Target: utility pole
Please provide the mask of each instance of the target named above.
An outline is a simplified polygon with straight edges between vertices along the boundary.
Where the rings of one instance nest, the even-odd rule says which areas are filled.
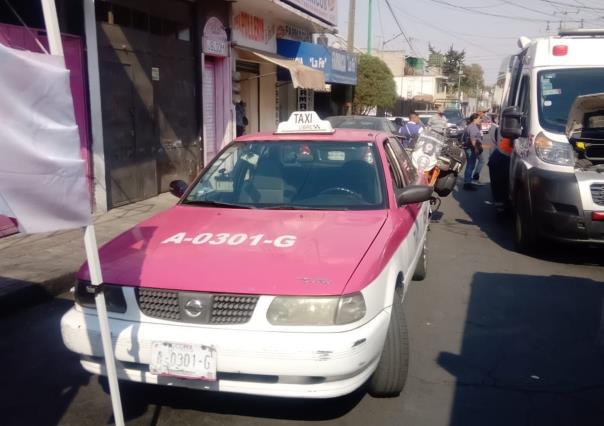
[[[354,36],[355,28],[356,6],[356,0],[350,0],[349,8],[348,27],[347,50],[350,54],[354,54]],[[352,115],[352,107],[354,95],[354,86],[350,85],[346,86],[345,97],[345,105],[343,111],[345,115]]]
[[[461,63],[459,64],[458,75],[458,85],[457,89],[458,95],[458,100],[461,101],[461,77],[463,76],[462,71]]]
[[[354,38],[355,20],[356,0],[350,0],[349,10],[348,23],[347,51],[350,53],[354,53]]]
[[[369,9],[368,14],[368,34],[367,53],[371,55],[371,50],[372,30],[372,6],[373,0],[369,0],[368,5]]]

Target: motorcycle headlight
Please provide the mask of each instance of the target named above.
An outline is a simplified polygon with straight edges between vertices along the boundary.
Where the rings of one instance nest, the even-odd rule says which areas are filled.
[[[567,166],[572,166],[575,162],[574,152],[570,143],[566,142],[559,142],[553,141],[540,133],[534,140],[535,150],[538,157],[545,162],[552,164]]]
[[[274,325],[306,326],[310,325],[323,326],[348,324],[359,320],[364,317],[366,310],[364,298],[361,293],[354,293],[354,294],[342,296],[314,297],[293,297],[289,296],[275,297],[270,306],[267,312],[267,320]]]

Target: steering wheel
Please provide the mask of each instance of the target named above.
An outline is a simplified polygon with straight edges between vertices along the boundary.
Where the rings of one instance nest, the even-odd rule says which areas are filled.
[[[339,192],[348,195],[352,196],[359,199],[363,199],[363,195],[359,193],[348,188],[340,187],[331,187],[321,191],[318,195],[320,195],[331,194]]]

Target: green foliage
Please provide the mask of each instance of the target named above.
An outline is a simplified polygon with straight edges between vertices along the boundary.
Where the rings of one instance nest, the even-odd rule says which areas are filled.
[[[461,84],[462,91],[466,93],[472,97],[477,97],[482,91],[484,87],[484,79],[483,77],[484,73],[482,67],[478,64],[472,64],[470,65],[465,65],[463,70],[464,75],[462,79]]]
[[[364,54],[360,56],[357,68],[357,82],[353,104],[353,109],[355,114],[365,115],[374,107],[389,109],[394,105],[396,98],[396,88],[392,73],[386,64],[379,58]]]
[[[465,51],[457,51],[451,46],[445,55],[442,70],[443,75],[447,77],[449,82],[456,91],[459,78],[458,79],[459,70],[464,68],[463,67],[465,59]]]
[[[444,65],[445,55],[441,52],[437,50],[431,45],[429,45],[429,51],[430,53],[428,59],[428,65],[431,67],[435,67],[440,68]]]

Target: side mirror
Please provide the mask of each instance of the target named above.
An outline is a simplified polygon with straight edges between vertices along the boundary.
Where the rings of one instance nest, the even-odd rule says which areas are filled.
[[[522,135],[522,123],[523,113],[515,106],[505,108],[502,113],[501,126],[501,135],[506,138],[512,140],[516,139]]]
[[[430,200],[433,190],[432,186],[424,185],[410,185],[398,191],[397,192],[397,202],[399,206],[424,202]]]
[[[187,183],[182,180],[175,180],[170,182],[169,186],[170,190],[170,193],[177,197],[177,198],[181,198],[186,191],[188,186]]]

